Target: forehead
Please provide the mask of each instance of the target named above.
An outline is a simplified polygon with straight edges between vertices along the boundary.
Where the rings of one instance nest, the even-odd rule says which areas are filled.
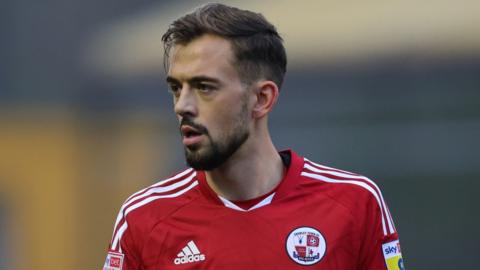
[[[169,61],[169,66],[168,75],[179,80],[186,80],[192,77],[199,76],[208,76],[230,80],[238,77],[236,70],[232,64],[233,54],[229,40],[213,35],[206,34],[195,39],[189,43],[184,45],[180,44],[175,45],[172,49]]]

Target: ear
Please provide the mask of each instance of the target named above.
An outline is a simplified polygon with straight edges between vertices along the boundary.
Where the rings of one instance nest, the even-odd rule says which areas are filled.
[[[252,116],[255,118],[261,118],[267,115],[273,108],[277,101],[279,94],[279,90],[276,84],[272,81],[261,81],[256,83],[255,87],[254,92],[256,96],[255,104],[253,105],[252,112]]]

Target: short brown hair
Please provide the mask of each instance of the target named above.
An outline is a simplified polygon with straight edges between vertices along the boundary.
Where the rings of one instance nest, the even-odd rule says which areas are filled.
[[[168,70],[168,60],[170,49],[176,44],[180,44],[184,45],[205,34],[213,34],[224,38],[230,41],[235,58],[233,63],[243,83],[249,84],[260,79],[266,79],[275,82],[280,89],[286,70],[287,59],[282,39],[273,25],[266,20],[262,14],[253,12],[215,3],[216,4],[207,4],[198,8],[191,13],[185,15],[176,20],[170,25],[168,31],[161,37],[164,43],[165,55],[164,61],[166,70]]]

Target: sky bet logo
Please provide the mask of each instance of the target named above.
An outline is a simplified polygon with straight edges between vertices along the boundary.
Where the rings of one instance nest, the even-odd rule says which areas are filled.
[[[384,254],[387,255],[391,255],[389,254],[395,255],[401,253],[400,245],[398,241],[395,242],[397,242],[395,246],[387,245],[387,246],[384,250]]]
[[[403,270],[405,269],[403,263],[399,241],[397,240],[390,242],[382,245],[382,249],[386,264],[388,270]]]

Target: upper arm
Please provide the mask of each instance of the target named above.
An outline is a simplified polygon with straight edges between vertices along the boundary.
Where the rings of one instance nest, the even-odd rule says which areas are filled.
[[[362,236],[362,242],[360,254],[359,268],[365,270],[377,269],[384,270],[402,270],[404,269],[399,240],[397,231],[396,230],[388,208],[380,194],[381,201],[380,204],[374,198],[370,197],[365,206],[363,214],[363,222],[362,226],[363,230]]]
[[[113,235],[110,243],[108,252],[103,269],[104,270],[141,270],[141,262],[140,257],[139,250],[134,240],[135,239],[134,232],[133,228],[129,224],[125,216],[121,212],[115,226]]]

